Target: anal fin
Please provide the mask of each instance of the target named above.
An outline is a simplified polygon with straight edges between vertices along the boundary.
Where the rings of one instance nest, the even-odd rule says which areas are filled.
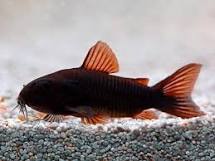
[[[150,110],[146,110],[142,111],[142,112],[138,114],[133,117],[135,119],[150,120],[154,119],[158,119],[158,117],[156,113],[154,111]]]

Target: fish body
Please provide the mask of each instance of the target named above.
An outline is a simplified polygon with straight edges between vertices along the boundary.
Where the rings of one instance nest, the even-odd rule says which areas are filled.
[[[135,114],[140,112],[144,109],[148,108],[153,107],[153,103],[160,98],[155,91],[151,88],[143,85],[135,81],[135,79],[126,78],[110,75],[105,74],[101,72],[90,71],[83,69],[75,68],[77,69],[71,69],[59,71],[57,72],[38,79],[29,84],[29,86],[35,97],[42,97],[34,100],[37,100],[33,103],[30,97],[30,100],[26,99],[26,103],[30,106],[32,106],[37,110],[41,109],[41,112],[49,112],[53,114],[71,115],[73,112],[69,107],[85,106],[92,109],[94,111],[101,112],[112,117],[130,117]],[[22,92],[29,94],[28,88]],[[39,90],[33,89],[35,85]],[[39,89],[37,86],[43,87],[44,89]],[[49,106],[48,111],[45,109]]]
[[[49,115],[70,115],[82,118],[82,122],[93,124],[106,122],[107,119],[113,117],[128,117],[145,119],[157,117],[153,113],[145,110],[152,108],[174,115],[184,118],[194,117],[203,115],[203,112],[199,110],[199,107],[191,100],[191,93],[201,68],[201,64],[189,64],[178,70],[170,76],[154,86],[149,87],[148,84],[149,78],[125,78],[110,74],[115,73],[120,69],[115,55],[107,44],[100,41],[89,50],[82,66],[78,68],[66,69],[41,77],[31,82],[23,88],[18,97],[18,103],[22,105],[27,105],[38,111],[46,113]]]

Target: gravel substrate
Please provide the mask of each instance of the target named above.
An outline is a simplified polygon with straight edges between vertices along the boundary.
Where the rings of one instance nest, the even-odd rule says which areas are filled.
[[[160,161],[175,160],[179,161],[183,160],[208,161],[215,160],[215,137],[214,133],[215,129],[215,116],[205,116],[205,117],[186,120],[165,118],[154,121],[147,121],[124,119],[114,121],[105,125],[94,125],[88,126],[80,124],[79,119],[73,119],[60,123],[49,123],[42,121],[38,121],[22,123],[10,119],[0,122],[0,160],[4,161],[19,160],[23,160],[40,161],[44,160],[49,161],[57,160],[61,161],[66,160],[72,160],[93,161],[98,160],[102,161],[111,160],[117,160],[121,161],[132,160],[132,161],[139,160]]]

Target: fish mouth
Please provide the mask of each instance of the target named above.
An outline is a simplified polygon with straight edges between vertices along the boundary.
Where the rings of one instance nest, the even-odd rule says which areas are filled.
[[[18,98],[17,100],[17,104],[14,109],[18,108],[20,113],[22,113],[26,120],[28,119],[28,113],[27,108],[25,103],[22,99]]]

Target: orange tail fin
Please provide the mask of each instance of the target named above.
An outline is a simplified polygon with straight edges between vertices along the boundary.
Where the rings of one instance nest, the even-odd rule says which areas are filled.
[[[188,64],[175,72],[175,73],[168,77],[164,80],[154,86],[153,88],[160,91],[166,96],[173,98],[174,102],[170,105],[167,107],[161,108],[160,110],[167,113],[184,118],[198,117],[199,116],[204,115],[204,114],[194,102],[192,101],[191,94],[195,84],[196,80],[197,79],[201,68],[201,64]]]

